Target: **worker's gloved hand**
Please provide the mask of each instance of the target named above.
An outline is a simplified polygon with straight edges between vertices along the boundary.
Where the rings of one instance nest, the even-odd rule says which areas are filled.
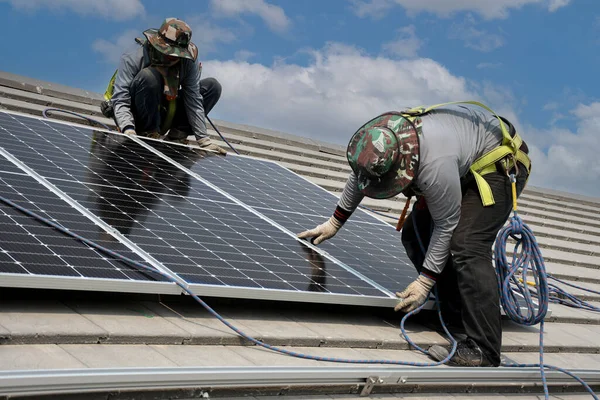
[[[219,146],[213,143],[209,137],[204,137],[206,138],[201,138],[197,140],[197,144],[201,149],[206,150],[210,150],[215,151],[221,154],[226,155],[227,151]]]
[[[104,100],[100,105],[101,111],[104,116],[108,118],[112,118],[114,115],[114,109],[110,101],[108,100]]]
[[[122,133],[132,135],[136,135],[136,131],[133,129],[127,129]]]
[[[397,292],[396,296],[402,300],[398,302],[394,309],[396,311],[401,311],[407,313],[413,311],[424,303],[427,299],[431,290],[436,282],[423,274],[420,274],[418,278],[409,285],[407,287],[403,292]]]
[[[336,218],[332,216],[329,220],[311,230],[308,230],[298,234],[298,238],[305,239],[310,237],[314,239],[310,241],[314,244],[317,245],[324,241],[333,237],[338,231],[342,226],[342,225]]]

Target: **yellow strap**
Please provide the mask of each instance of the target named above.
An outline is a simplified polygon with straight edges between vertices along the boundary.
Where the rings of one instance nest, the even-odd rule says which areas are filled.
[[[495,200],[490,186],[487,182],[479,173],[473,172],[473,175],[477,184],[479,192],[481,196],[482,202],[484,206],[489,206],[494,204]]]
[[[513,203],[513,211],[517,211],[517,197],[516,184],[516,180],[512,181],[511,182],[512,189]]]
[[[168,100],[167,113],[167,114],[161,128],[161,134],[163,134],[167,132],[171,126],[175,114],[176,108],[176,99],[172,99],[174,100]]]
[[[114,84],[118,70],[115,70],[115,71],[110,80],[107,86],[107,88],[104,94],[104,99],[107,100],[111,99],[114,91]]]

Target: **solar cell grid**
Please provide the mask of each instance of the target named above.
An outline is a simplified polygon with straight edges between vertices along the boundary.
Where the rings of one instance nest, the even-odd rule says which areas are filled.
[[[288,170],[272,162],[245,157],[213,157],[208,156],[200,159],[192,165],[191,170],[272,220],[294,233],[298,233],[322,223],[329,218],[337,203],[337,197]],[[417,273],[405,253],[401,244],[399,235],[392,226],[369,215],[360,210],[356,211],[334,238],[328,240],[318,246],[339,261],[363,275],[370,280],[392,292],[402,289],[416,278]],[[173,146],[173,152],[180,147]]]
[[[0,134],[2,134],[2,147],[45,178],[81,182],[90,182],[109,186],[114,185],[144,191],[153,191],[178,194],[183,190],[197,198],[221,201],[229,201],[226,197],[211,189],[126,137],[108,134],[68,125],[59,125],[33,119],[27,119],[25,124],[8,114],[0,113]],[[186,156],[179,161],[192,164],[198,156],[192,150],[182,149],[179,153]]]
[[[384,293],[345,269],[318,254],[290,236],[286,236],[276,227],[126,137],[95,132],[93,143],[91,130],[24,118],[6,121],[6,115],[0,113],[3,139],[11,153],[81,205],[120,231],[123,235],[188,282],[194,284],[296,291],[314,291],[346,295],[387,297]],[[188,168],[197,164],[198,156],[195,152],[158,142],[152,144]],[[98,227],[86,220],[85,236],[96,241],[108,236]],[[71,207],[65,203],[45,214],[51,217],[67,218],[63,213]]]
[[[165,279],[154,273],[141,273],[120,261],[113,259],[82,243],[4,204],[0,205],[0,272],[7,273],[44,275],[131,280],[154,280],[161,281]],[[0,173],[0,184],[3,188],[2,196],[51,220],[58,219],[54,211],[68,206],[27,175]],[[74,232],[85,236],[97,233],[97,227],[84,217],[71,211],[60,218],[60,224]],[[121,244],[99,238],[97,243],[138,261],[142,261],[139,257]]]
[[[223,158],[219,157],[206,156],[196,161],[190,169],[231,195],[257,210],[269,209],[308,215],[328,217],[332,214],[338,199],[330,193],[315,185],[311,184],[296,174],[272,162],[245,157],[232,156]],[[362,212],[358,212],[352,218],[358,222],[381,224],[381,222]],[[176,154],[179,159],[186,157],[185,147],[179,146],[171,146],[169,155]]]

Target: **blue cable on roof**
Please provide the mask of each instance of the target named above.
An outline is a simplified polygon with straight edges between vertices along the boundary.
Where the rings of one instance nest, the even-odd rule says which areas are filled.
[[[544,320],[548,307],[550,289],[547,280],[548,278],[543,257],[535,236],[529,227],[524,222],[515,209],[508,225],[501,229],[497,236],[495,244],[495,261],[502,306],[510,319],[520,324],[529,326],[539,324],[540,362],[536,364],[503,363],[502,366],[513,367],[539,367],[544,388],[545,398],[549,398],[545,369],[551,369],[567,374],[582,384],[587,391],[597,400],[598,398],[586,382],[572,373],[562,368],[550,365],[544,363],[544,343],[543,339],[544,331]],[[514,239],[516,243],[514,247],[512,261],[508,262],[506,249],[509,237]],[[519,302],[519,293],[525,301],[527,314],[523,315]],[[532,293],[528,279],[529,275],[533,276],[536,292]],[[533,301],[535,296],[540,304],[536,307]],[[510,180],[515,180],[513,175]],[[520,279],[516,275],[520,273]]]

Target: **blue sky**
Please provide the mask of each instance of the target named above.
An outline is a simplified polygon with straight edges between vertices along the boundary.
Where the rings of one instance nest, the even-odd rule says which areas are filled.
[[[0,0],[0,19],[5,32],[13,32],[0,43],[2,53],[1,70],[102,93],[124,50],[135,46],[133,38],[147,28],[158,27],[165,17],[173,16],[186,20],[193,28],[193,41],[198,44],[205,77],[214,76],[224,85],[223,97],[212,113],[212,117],[344,144],[359,125],[377,114],[387,110],[451,100],[479,99],[513,120],[533,149],[535,185],[600,196],[600,162],[597,156],[600,148],[600,85],[600,2],[593,0],[194,0],[179,1],[135,0]]]

